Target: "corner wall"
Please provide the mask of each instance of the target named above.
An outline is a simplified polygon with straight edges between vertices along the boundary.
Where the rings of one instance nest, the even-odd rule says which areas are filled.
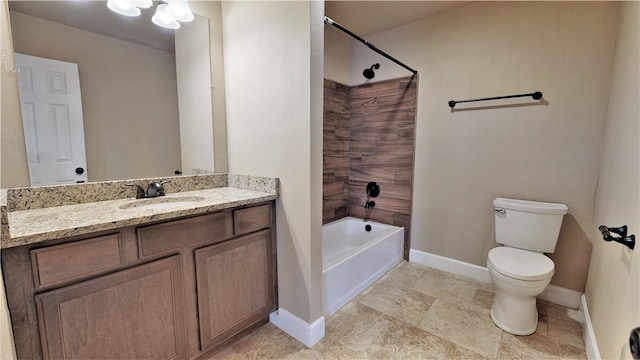
[[[0,188],[19,187],[30,185],[22,121],[22,117],[18,92],[17,73],[5,70],[7,67],[11,68],[15,67],[13,52],[13,42],[11,36],[10,14],[8,8],[8,2],[4,1],[0,5],[0,20],[1,54],[7,58],[0,65],[1,104],[0,109],[0,136],[0,153],[1,159]]]
[[[321,240],[322,206],[322,122],[323,16],[323,2],[260,2],[226,1],[222,3],[227,113],[229,171],[234,173],[278,177],[280,181],[280,193],[277,202],[277,237],[279,306],[309,324],[322,317],[322,245]]]
[[[630,358],[628,343],[630,331],[640,325],[640,143],[640,50],[640,2],[623,2],[620,11],[620,19],[606,123],[604,129],[604,143],[598,188],[595,207],[595,220],[589,232],[593,240],[593,250],[585,295],[597,343],[603,359]],[[628,225],[628,234],[636,234],[636,250],[631,250],[617,243],[606,243],[597,229],[598,225],[617,226]]]
[[[368,37],[376,46],[419,71],[420,81],[416,127],[416,147],[411,248],[485,267],[488,250],[495,246],[492,200],[497,197],[504,197],[564,203],[569,207],[553,258],[556,265],[556,273],[551,284],[580,292],[584,290],[591,251],[594,197],[599,173],[603,125],[605,120],[618,16],[619,2],[476,2]],[[364,82],[361,71],[377,61],[382,65],[375,78],[386,79],[409,75],[407,71],[374,53],[362,44],[354,44],[352,51],[352,84]],[[453,113],[447,105],[447,101],[523,93],[542,90],[545,101],[538,103],[527,99],[459,105]]]
[[[1,93],[0,116],[0,128],[4,131],[0,131],[0,150],[2,169],[0,173],[0,188],[28,186],[29,180],[20,106],[18,92],[16,73],[6,71],[5,66],[14,67],[13,47],[11,36],[8,2],[4,1],[0,5],[0,53],[8,57],[0,63],[0,89]],[[0,328],[0,358],[7,360],[16,359],[10,316],[6,299],[3,276],[0,268]]]

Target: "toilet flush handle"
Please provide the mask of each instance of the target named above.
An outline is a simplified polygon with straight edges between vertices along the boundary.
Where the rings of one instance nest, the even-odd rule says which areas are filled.
[[[506,213],[506,210],[504,208],[500,208],[494,207],[494,211],[503,215],[507,214]]]

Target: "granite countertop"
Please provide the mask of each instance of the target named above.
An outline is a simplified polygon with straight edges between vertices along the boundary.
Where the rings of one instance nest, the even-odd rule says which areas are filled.
[[[232,174],[212,174],[203,175],[168,177],[161,179],[142,179],[110,181],[82,184],[2,189],[0,193],[1,249],[27,245],[62,238],[154,222],[207,213],[234,207],[274,200],[278,197],[279,180],[275,178]],[[171,180],[165,187],[168,195],[154,198],[135,199],[136,188],[125,185],[129,183],[146,184],[152,181]]]
[[[96,202],[8,212],[8,218],[10,237],[2,241],[2,248],[6,248],[36,243],[47,240],[85,234],[151,222],[207,213],[233,207],[263,202],[276,199],[276,194],[227,187],[208,189],[175,193],[161,197],[146,199],[137,199],[131,198]]]

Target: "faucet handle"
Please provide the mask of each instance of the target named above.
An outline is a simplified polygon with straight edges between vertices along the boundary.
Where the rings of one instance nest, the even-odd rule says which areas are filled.
[[[147,195],[144,190],[140,185],[136,184],[126,184],[126,186],[136,186],[136,199],[146,198],[147,196]]]
[[[165,190],[163,186],[164,184],[171,183],[171,180],[165,180],[156,184],[157,190],[157,195],[160,196],[164,196],[165,194]]]
[[[147,196],[150,197],[165,196],[165,191],[163,185],[164,184],[172,182],[169,180],[164,180],[166,181],[158,182],[154,181],[150,182],[147,193],[148,193]]]

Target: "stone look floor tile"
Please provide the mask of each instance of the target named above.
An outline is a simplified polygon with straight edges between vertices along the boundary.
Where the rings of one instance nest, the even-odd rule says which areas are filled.
[[[367,341],[359,344],[360,349],[365,350],[369,358],[374,359],[458,359],[469,358],[480,359],[484,358],[483,356],[430,333],[417,328],[397,319],[387,316],[383,316],[381,320],[366,336]]]
[[[477,284],[479,289],[481,289],[485,291],[495,293],[497,290],[496,286],[492,283],[486,283],[478,282]]]
[[[473,297],[470,304],[469,309],[477,312],[485,316],[490,316],[491,309],[493,302],[495,293],[479,288],[478,288]]]
[[[547,325],[547,335],[559,343],[584,348],[584,341],[582,335],[582,329],[579,312],[578,310],[568,309],[552,303],[547,302],[539,299],[537,305],[539,313],[539,317],[544,317],[544,321]]]
[[[362,359],[366,359],[367,357],[366,353],[352,349],[334,341],[328,340],[325,338],[311,348],[305,348],[296,353],[286,358],[289,359],[312,359],[343,360]]]
[[[577,321],[569,317],[561,316],[549,315],[548,324],[548,336],[556,341],[560,343],[574,346],[584,348],[584,341],[582,335],[582,328],[580,322]]]
[[[356,342],[373,326],[378,322],[382,314],[366,306],[351,302],[344,307],[328,319],[325,326],[325,338],[322,340],[342,344],[349,344],[351,341]]]
[[[498,360],[512,359],[587,359],[584,350],[568,345],[560,345],[548,337],[537,333],[527,336],[517,336],[504,333],[498,356]]]
[[[356,355],[346,358],[355,359],[437,359],[474,358],[481,359],[482,356],[408,324],[395,318],[383,315],[377,323],[356,340],[348,342],[348,348]],[[327,353],[326,358],[334,358]]]
[[[246,360],[247,358],[241,354],[238,353],[230,347],[227,348],[215,354],[211,357],[206,360]]]
[[[582,334],[577,311],[539,300],[537,305],[539,316],[538,330],[534,334],[527,336],[515,336],[502,331],[494,325],[490,318],[490,309],[496,289],[492,284],[485,284],[415,264],[402,262],[348,304],[326,320],[325,338],[309,349],[271,324],[259,328],[244,338],[215,354],[211,359],[247,360],[254,359],[450,359],[489,359],[498,360],[521,359],[586,359]]]
[[[381,283],[382,282],[391,284],[397,286],[401,286],[409,288],[412,288],[416,281],[425,276],[428,276],[429,272],[429,268],[403,261],[384,275],[377,283]]]
[[[502,332],[499,328],[494,325],[491,319],[474,311],[468,310],[458,305],[446,302],[439,299],[432,306],[428,312],[426,317],[418,324],[418,327],[445,339],[490,358],[495,358],[499,348]]]
[[[432,297],[410,289],[402,287],[389,285],[386,283],[381,283],[372,286],[372,290],[359,299],[359,303],[369,307],[382,313],[403,321],[412,325],[415,325],[422,320],[435,299]]]
[[[233,344],[230,348],[247,359],[282,359],[301,350],[305,346],[301,343],[273,325],[269,323],[254,331],[244,338]]]
[[[475,283],[467,280],[455,277],[443,272],[434,270],[425,272],[426,276],[422,276],[413,284],[412,289],[426,294],[436,298],[461,305],[465,307],[469,306],[475,294],[478,287]]]

